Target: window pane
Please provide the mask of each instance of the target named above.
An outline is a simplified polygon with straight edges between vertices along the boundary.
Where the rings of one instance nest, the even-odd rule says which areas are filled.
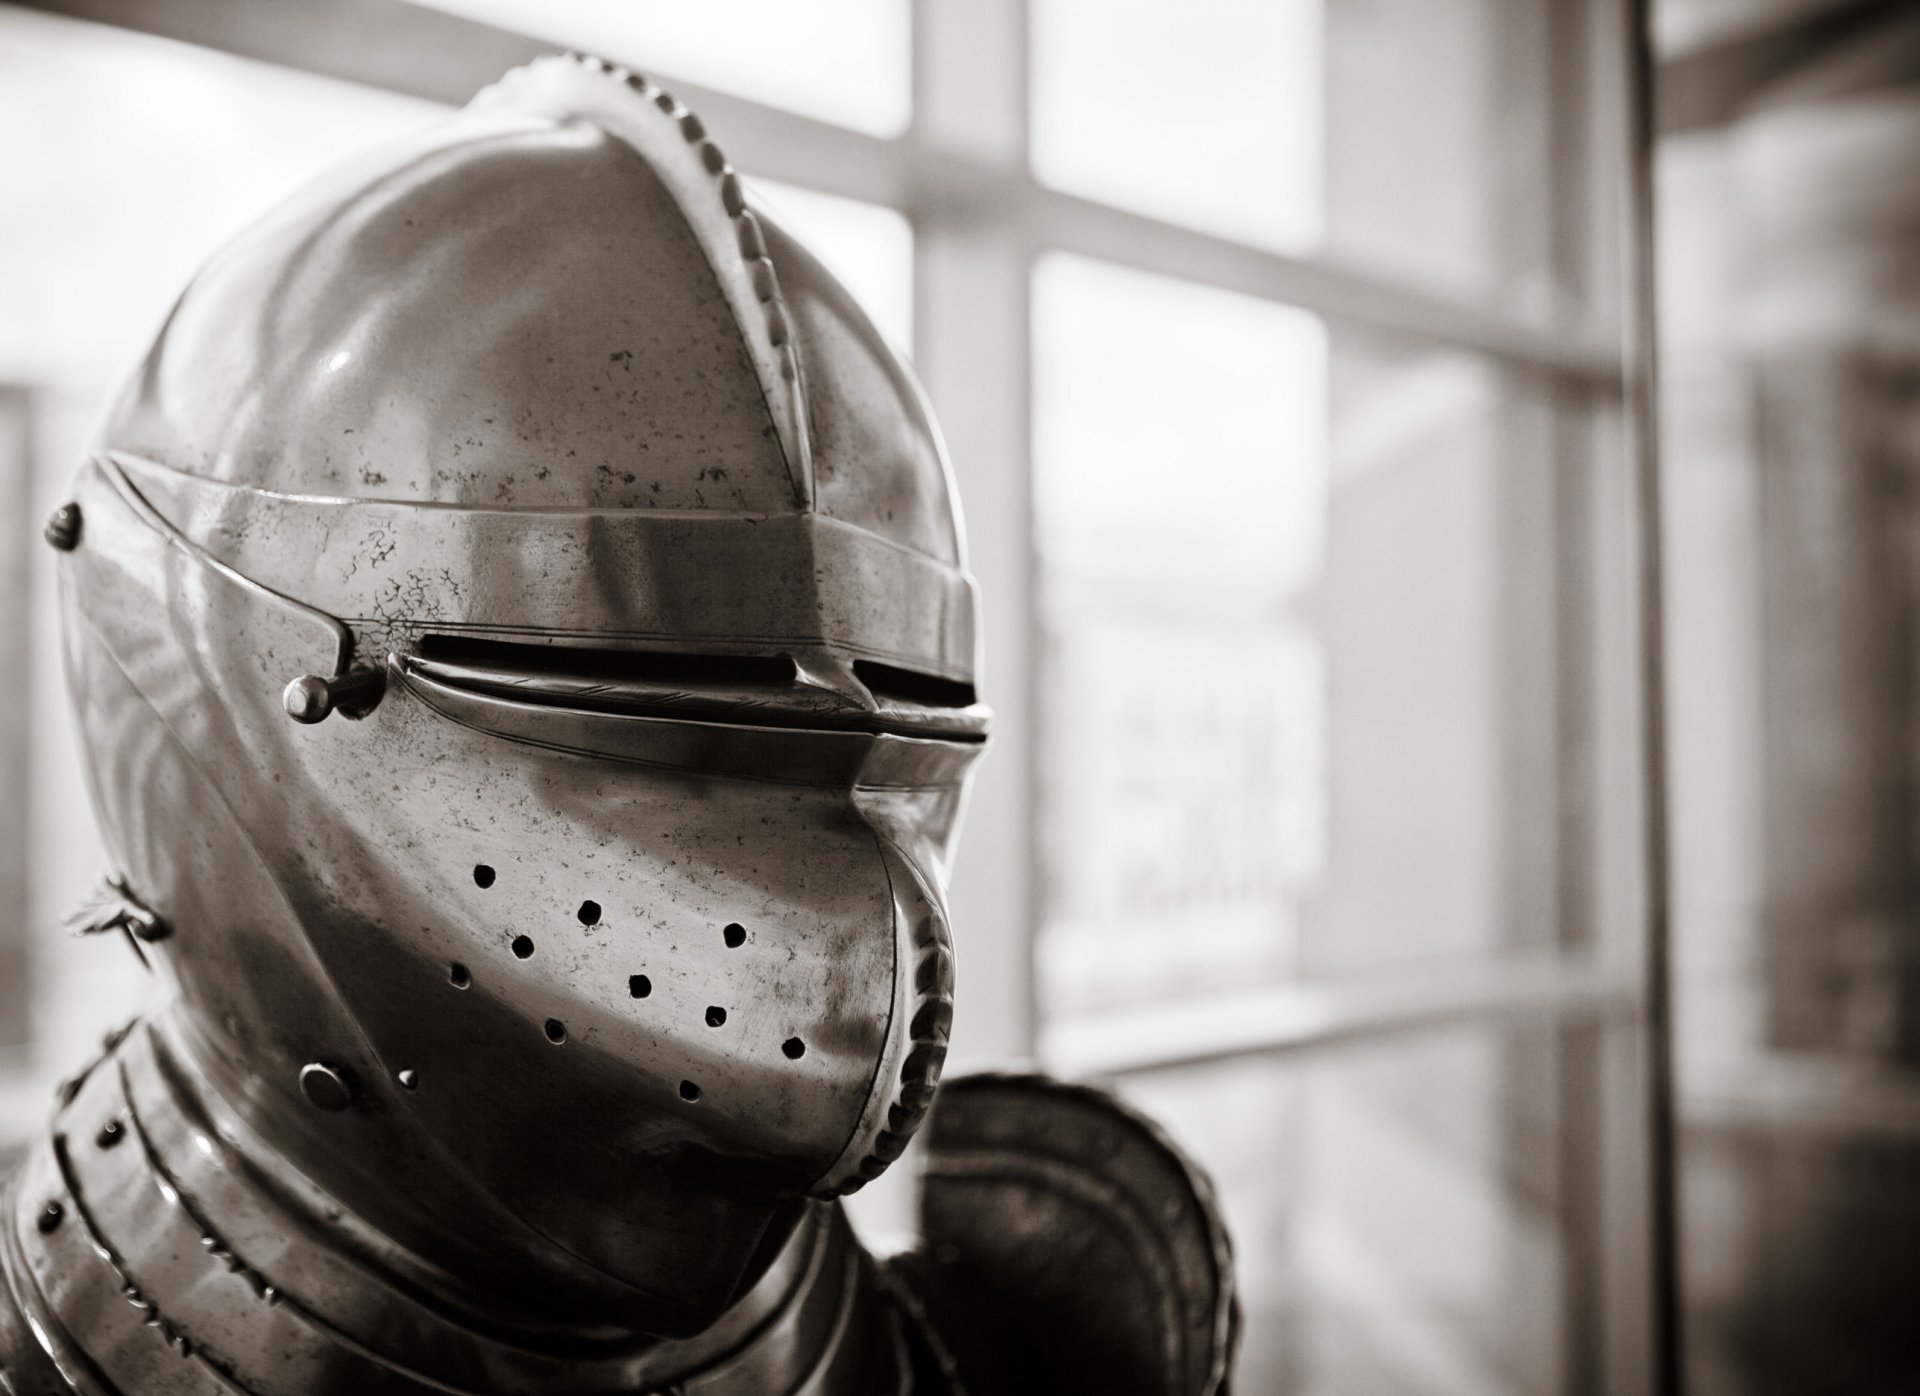
[[[666,0],[452,0],[424,0],[436,7],[632,65],[878,134],[891,135],[906,128],[911,108],[909,0],[703,0],[696,5]]]
[[[1040,178],[1059,187],[1288,252],[1319,251],[1393,275],[1541,312],[1555,307],[1555,291],[1548,282],[1549,112],[1549,4],[1526,0],[1196,0],[1176,7],[1147,0],[1035,0],[1033,15],[1033,161]]]
[[[1321,0],[1193,0],[1174,6],[1152,0],[1035,0],[1032,10],[1032,160],[1039,177],[1062,188],[1292,251],[1317,244],[1324,224]]]
[[[1598,778],[1631,770],[1631,727],[1600,699],[1631,688],[1630,650],[1602,670],[1594,656],[1601,607],[1626,601],[1625,512],[1599,520],[1595,498],[1619,493],[1620,463],[1569,434],[1586,419],[1559,409],[1545,389],[1473,357],[1334,335],[1307,313],[1069,258],[1049,257],[1035,277],[1035,511],[1042,645],[1038,719],[1042,1013],[1058,1016],[1283,980],[1547,948],[1584,938],[1619,909],[1593,904],[1604,835],[1630,853],[1631,804]],[[1611,529],[1604,576],[1585,537],[1604,521]]]
[[[904,354],[911,349],[913,324],[913,233],[909,221],[895,210],[755,177],[749,182],[777,219],[850,290],[889,341]]]
[[[1569,1116],[1585,1103],[1562,1098],[1566,1044],[1551,1030],[1502,1031],[1475,1027],[1290,1060],[1182,1069],[1131,1078],[1123,1093],[1161,1120],[1213,1173],[1234,1244],[1245,1331],[1234,1389],[1283,1396],[1449,1396],[1552,1393],[1564,1390],[1569,1299],[1585,1285],[1583,1235],[1594,1225],[1579,1181],[1565,1169]]]

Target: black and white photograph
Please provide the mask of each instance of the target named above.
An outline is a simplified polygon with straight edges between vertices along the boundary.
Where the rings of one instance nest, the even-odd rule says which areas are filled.
[[[0,0],[0,1396],[1896,1396],[1920,1388],[1920,688],[1920,3],[1915,0]]]

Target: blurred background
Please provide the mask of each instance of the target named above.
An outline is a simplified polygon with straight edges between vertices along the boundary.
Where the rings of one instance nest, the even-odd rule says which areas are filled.
[[[1247,1330],[1236,1391],[1311,1396],[1642,1393],[1676,1352],[1696,1393],[1920,1390],[1920,956],[1920,6],[1893,0],[1497,0],[436,0],[58,0],[0,10],[0,963],[0,1143],[37,1128],[55,1079],[140,1002],[139,968],[114,946],[64,940],[58,921],[102,871],[64,708],[46,551],[37,538],[102,404],[207,253],[317,171],[438,115],[537,52],[583,47],[664,77],[917,364],[949,435],[988,611],[986,695],[999,713],[952,890],[961,970],[958,1067],[1033,1057],[1061,1074],[1103,1078],[1166,1121],[1217,1178],[1237,1247]],[[1640,314],[1650,270],[1658,290],[1660,491],[1650,492]],[[860,1218],[883,1241],[911,1217],[900,1183]]]

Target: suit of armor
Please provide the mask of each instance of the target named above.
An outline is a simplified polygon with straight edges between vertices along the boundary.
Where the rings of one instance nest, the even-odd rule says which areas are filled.
[[[1235,1324],[1227,1244],[1203,1178],[1153,1126],[1099,1092],[1026,1076],[942,1077],[954,972],[943,888],[967,778],[988,733],[974,689],[975,603],[946,459],[915,383],[841,287],[758,207],[696,116],[640,75],[572,56],[518,70],[435,131],[322,179],[217,255],[185,292],[47,528],[60,557],[67,665],[112,876],[75,929],[123,936],[154,972],[156,1004],[62,1089],[50,1127],[0,1193],[0,1391],[42,1393],[792,1393],[1222,1391]],[[837,1202],[897,1161],[931,1108],[919,1247],[881,1261],[858,1244]]]

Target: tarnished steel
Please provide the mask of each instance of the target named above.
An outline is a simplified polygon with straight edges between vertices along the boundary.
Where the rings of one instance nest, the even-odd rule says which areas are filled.
[[[754,203],[699,120],[640,76],[572,57],[531,64],[434,131],[323,178],[218,254],[188,288],[102,429],[56,522],[69,678],[112,878],[74,927],[124,931],[156,974],[155,1006],[64,1091],[49,1135],[12,1180],[0,1232],[0,1374],[17,1391],[290,1393],[676,1391],[685,1396],[947,1390],[928,1313],[856,1246],[835,1202],[898,1160],[935,1099],[952,1016],[953,952],[943,891],[968,779],[990,725],[975,692],[976,608],[948,466],[918,388],[848,295]]]

